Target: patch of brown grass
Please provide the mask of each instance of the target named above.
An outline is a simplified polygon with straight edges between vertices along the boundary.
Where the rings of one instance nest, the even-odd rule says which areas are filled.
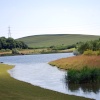
[[[35,54],[40,53],[44,51],[44,52],[48,52],[49,50],[48,51],[45,47],[44,49],[27,49],[19,50],[19,53],[26,54]]]
[[[5,54],[11,54],[11,51],[7,51],[9,52],[0,52],[0,55]]]
[[[96,55],[92,56],[80,55],[78,56],[71,57],[67,58],[64,58],[50,62],[49,64],[54,65],[52,66],[56,66],[60,68],[67,69],[81,69],[85,66],[88,66],[90,68],[95,68],[93,67],[98,68],[100,68],[100,56],[94,56]]]

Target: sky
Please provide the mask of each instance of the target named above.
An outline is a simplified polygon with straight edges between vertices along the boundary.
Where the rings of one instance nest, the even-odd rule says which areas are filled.
[[[48,34],[81,34],[100,35],[100,0],[0,0],[0,37],[3,36],[8,37],[8,33],[9,33],[8,29],[9,25],[10,27],[11,36],[16,39],[17,38],[33,35]]]

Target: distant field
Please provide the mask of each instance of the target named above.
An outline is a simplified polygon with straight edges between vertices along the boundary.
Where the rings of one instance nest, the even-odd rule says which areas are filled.
[[[53,35],[49,35],[51,34],[47,35],[38,35],[25,37],[17,39],[18,40],[24,41],[28,46],[33,47],[47,47],[61,45],[71,45],[78,42],[83,41],[83,42],[86,41],[98,39],[100,38],[100,36],[86,35],[79,35],[75,34],[77,35],[73,34],[61,34],[57,35],[59,34]]]

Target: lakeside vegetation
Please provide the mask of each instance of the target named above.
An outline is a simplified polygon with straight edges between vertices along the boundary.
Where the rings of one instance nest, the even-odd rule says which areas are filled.
[[[95,56],[97,55],[92,56],[82,55],[78,55],[80,56],[76,56],[65,58],[60,59],[53,61],[49,62],[49,64],[51,64],[53,66],[57,66],[59,68],[67,70],[71,69],[80,70],[85,66],[88,66],[90,68],[100,68],[100,56]]]
[[[32,86],[31,84],[19,81],[11,77],[10,76],[7,72],[7,70],[11,69],[12,68],[14,67],[9,65],[0,64],[0,100],[66,100],[64,99],[69,100],[91,100],[86,98],[70,95],[64,94],[49,90],[41,88],[36,86]]]
[[[90,53],[92,53],[91,51],[99,51],[100,52],[100,38],[95,40],[87,41],[87,42],[80,42],[76,44],[77,49],[80,52],[80,54],[83,54],[85,51],[87,51],[87,50],[91,50]],[[89,51],[88,52],[89,53]]]
[[[92,84],[90,83],[97,83],[95,84],[100,83],[100,68],[92,68],[92,69],[86,66],[84,67],[80,70],[71,69],[68,71],[66,76],[65,77],[67,81],[67,83],[76,83],[79,84],[88,83]]]
[[[100,83],[100,39],[97,40],[84,42],[77,43],[76,47],[77,51],[76,56],[77,54],[80,56],[69,57],[71,58],[65,58],[50,62],[49,64],[52,64],[50,65],[56,66],[60,68],[66,69],[67,71],[66,79],[68,83],[77,83],[81,84],[86,83]]]
[[[76,48],[73,48],[65,50],[53,50],[50,48],[34,49],[20,49],[16,48],[18,49],[7,50],[3,49],[0,50],[0,56],[4,56],[17,55],[26,55],[37,54],[41,54],[54,53],[65,53],[74,52],[72,51]],[[12,50],[14,50],[16,54],[12,53]]]
[[[51,64],[53,66],[57,66],[58,68],[67,70],[66,79],[68,83],[77,83],[81,84],[86,83],[97,83],[99,82],[100,84],[100,56],[92,55],[94,56],[80,55],[78,56],[70,57],[68,58],[64,58],[50,62],[49,64]]]

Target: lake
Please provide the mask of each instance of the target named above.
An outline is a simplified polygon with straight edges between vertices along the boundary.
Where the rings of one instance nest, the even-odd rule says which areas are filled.
[[[3,62],[9,64],[14,65],[16,66],[12,69],[8,71],[10,73],[11,77],[15,78],[15,79],[30,83],[37,86],[48,89],[55,91],[56,91],[67,94],[81,96],[89,98],[93,98],[97,100],[99,100],[100,98],[100,84],[87,84],[83,85],[67,84],[65,80],[65,76],[66,72],[57,68],[58,67],[53,67],[48,64],[48,62],[58,59],[68,57],[75,56],[71,53],[57,53],[55,54],[42,54],[32,55],[14,56],[10,56],[0,57],[0,62]]]

